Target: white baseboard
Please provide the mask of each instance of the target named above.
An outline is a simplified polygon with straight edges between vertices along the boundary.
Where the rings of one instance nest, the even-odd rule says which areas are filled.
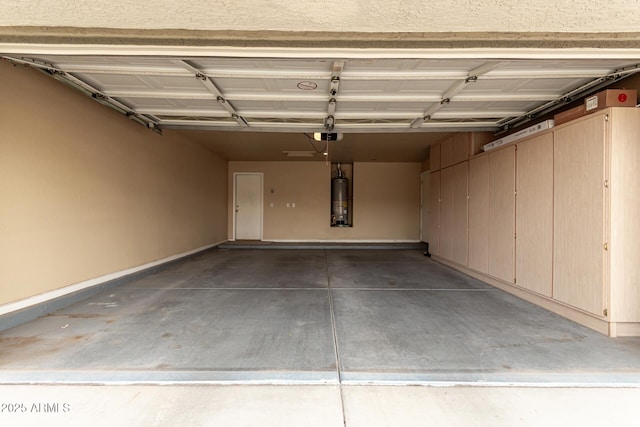
[[[421,243],[421,240],[380,240],[358,239],[329,239],[325,240],[319,239],[307,239],[303,240],[297,239],[292,240],[286,239],[272,239],[266,240],[265,238],[264,242],[285,243],[361,243],[365,244],[370,243],[376,244],[375,243],[387,244],[394,243]]]
[[[226,240],[217,243],[201,247],[182,253],[124,270],[112,273],[67,286],[3,305],[0,305],[0,316],[43,303],[79,291],[89,288],[147,269],[191,255],[217,246],[226,241]]]

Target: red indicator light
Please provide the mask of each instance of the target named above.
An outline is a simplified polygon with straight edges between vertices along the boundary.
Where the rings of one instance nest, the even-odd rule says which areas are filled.
[[[627,101],[627,95],[624,93],[622,93],[618,95],[618,101],[621,103],[625,103],[623,102]]]

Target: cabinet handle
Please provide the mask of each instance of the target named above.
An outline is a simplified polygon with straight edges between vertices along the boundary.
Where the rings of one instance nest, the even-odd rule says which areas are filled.
[[[604,250],[607,251],[608,251],[608,243],[605,242],[603,246]]]

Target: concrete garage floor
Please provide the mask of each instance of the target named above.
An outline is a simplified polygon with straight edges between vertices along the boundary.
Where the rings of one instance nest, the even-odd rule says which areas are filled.
[[[532,411],[530,404],[537,401],[539,409],[570,411],[573,405],[599,401],[600,410],[585,418],[588,426],[606,408],[618,408],[618,416],[640,415],[640,338],[608,338],[431,261],[418,250],[215,249],[0,334],[0,395],[12,396],[29,404],[31,400],[66,399],[75,406],[76,419],[60,414],[61,426],[96,414],[96,406],[109,402],[125,412],[151,404],[158,418],[152,419],[150,413],[141,414],[129,425],[165,425],[168,419],[186,410],[175,402],[188,404],[192,425],[226,425],[223,418],[230,415],[237,425],[256,425],[256,414],[265,414],[264,425],[406,425],[429,420],[432,425],[480,425],[513,425],[513,421],[549,422],[549,412]],[[392,387],[388,385],[427,385],[439,387]],[[107,384],[100,387],[60,384]],[[592,410],[581,406],[580,418]],[[164,384],[160,388],[134,384]],[[40,415],[28,412],[34,420]]]

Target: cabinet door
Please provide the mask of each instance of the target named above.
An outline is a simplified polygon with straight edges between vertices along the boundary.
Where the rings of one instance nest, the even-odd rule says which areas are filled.
[[[462,132],[454,134],[453,139],[453,163],[459,163],[468,160],[470,155],[471,139],[471,134],[467,132]]]
[[[445,168],[453,165],[454,161],[453,157],[454,153],[454,140],[452,136],[441,142],[440,147],[440,153],[441,165],[440,163],[441,168]]]
[[[452,166],[441,170],[440,219],[440,240],[439,255],[448,260],[453,260],[453,234],[454,230],[453,219],[453,212],[454,208],[453,201],[453,179],[454,175]]]
[[[489,274],[497,278],[514,284],[515,273],[515,146],[493,152],[489,155],[490,163],[489,179],[490,183],[489,189],[490,209],[489,232]]]
[[[434,172],[441,169],[441,144],[439,143],[437,144],[432,144],[430,147],[430,172]]]
[[[468,266],[468,162],[464,162],[458,164],[453,167],[453,261],[464,266]]]
[[[562,128],[554,132],[554,253],[553,280],[553,298],[597,315],[603,315],[604,299],[604,178],[605,156],[605,118],[599,115]]]
[[[516,173],[516,284],[527,289],[548,297],[552,297],[553,251],[553,133],[547,133],[538,137],[533,138],[517,145],[516,160],[517,165]]]
[[[440,172],[435,172],[430,174],[429,189],[428,219],[429,221],[429,252],[433,255],[439,255],[440,227]]]
[[[469,257],[468,264],[470,268],[483,273],[489,273],[489,220],[490,216],[489,209],[489,156],[486,155],[472,159],[469,163]]]

